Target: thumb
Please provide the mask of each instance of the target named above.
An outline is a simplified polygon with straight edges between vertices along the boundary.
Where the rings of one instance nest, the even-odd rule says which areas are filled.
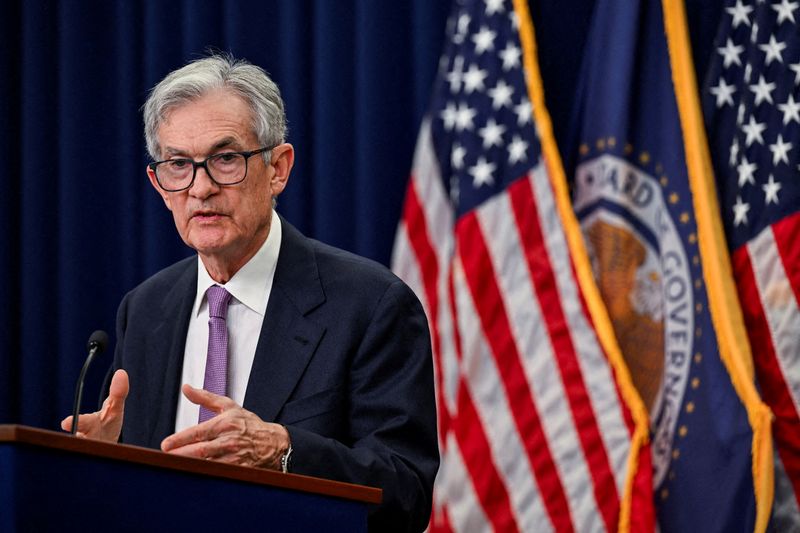
[[[109,389],[109,398],[113,398],[115,400],[120,400],[124,402],[129,392],[129,378],[127,372],[122,369],[118,369],[114,374]]]
[[[214,412],[218,413],[236,406],[237,405],[234,401],[227,397],[215,394],[203,389],[195,388],[188,384],[183,384],[182,391],[185,397],[191,402],[206,408]]]

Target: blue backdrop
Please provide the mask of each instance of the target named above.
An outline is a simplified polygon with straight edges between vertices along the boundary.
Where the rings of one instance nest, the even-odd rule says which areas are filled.
[[[53,429],[71,409],[74,385],[85,355],[84,344],[93,329],[106,329],[113,336],[116,306],[125,293],[154,272],[191,253],[178,238],[170,215],[146,178],[140,108],[150,87],[169,72],[213,47],[247,59],[269,70],[283,91],[297,161],[286,193],[280,196],[278,210],[306,234],[388,264],[419,124],[425,111],[444,35],[450,0],[376,1],[372,0],[80,1],[7,0],[0,23],[0,150],[3,192],[0,196],[0,279],[4,281],[0,297],[0,423],[21,423]],[[593,5],[591,0],[532,1],[545,89],[558,141],[568,138],[574,88]],[[688,8],[698,72],[706,71],[721,1],[689,0]],[[83,410],[92,408],[110,359],[106,354],[89,372]]]

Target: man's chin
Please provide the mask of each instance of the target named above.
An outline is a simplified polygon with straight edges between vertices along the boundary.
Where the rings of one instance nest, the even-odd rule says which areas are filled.
[[[215,255],[220,253],[230,246],[230,240],[224,231],[209,231],[192,231],[185,240],[186,244],[202,255]]]

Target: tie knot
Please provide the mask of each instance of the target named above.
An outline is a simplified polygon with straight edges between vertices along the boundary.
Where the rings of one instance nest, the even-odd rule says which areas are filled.
[[[227,311],[227,307],[231,297],[231,294],[221,287],[217,285],[214,285],[207,290],[206,294],[209,306],[209,316],[224,319],[226,318]]]

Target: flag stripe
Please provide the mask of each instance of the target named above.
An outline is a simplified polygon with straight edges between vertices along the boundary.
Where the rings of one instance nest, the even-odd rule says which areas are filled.
[[[458,252],[464,267],[465,276],[482,325],[483,334],[490,346],[500,372],[512,412],[520,434],[528,436],[526,449],[551,522],[557,531],[573,531],[572,521],[563,485],[556,470],[551,451],[542,430],[542,424],[520,362],[520,356],[514,343],[508,319],[496,281],[496,275],[487,256],[488,252],[475,212],[467,213],[457,224],[456,231]]]
[[[454,422],[454,426],[463,459],[478,494],[482,495],[480,502],[495,531],[519,531],[511,506],[509,494],[499,475],[481,422],[468,389],[462,380],[458,395],[458,416]]]
[[[480,319],[473,304],[461,264],[456,262],[454,284],[458,307],[459,329],[464,332],[462,337],[464,349],[462,362],[463,378],[470,391],[477,411],[484,424],[484,429],[500,474],[509,490],[513,508],[521,529],[526,531],[546,528],[548,518],[532,475],[532,467],[527,459],[523,440],[524,436],[519,434],[504,390],[497,385],[502,382],[501,376],[486,340],[482,334]],[[502,237],[491,242],[503,241]]]
[[[443,462],[436,480],[440,495],[443,511],[446,517],[446,521],[454,531],[464,532],[479,531],[489,531],[492,527],[485,513],[485,508],[481,502],[482,496],[476,492],[470,473],[466,469],[465,459],[462,455],[454,431],[447,436],[447,461]]]
[[[606,453],[611,461],[617,493],[623,493],[629,473],[627,466],[631,451],[631,439],[635,429],[631,411],[625,404],[614,372],[594,330],[583,291],[579,291],[576,265],[567,242],[565,227],[558,212],[549,177],[540,164],[530,176],[530,183],[537,207],[543,241],[555,279],[560,300],[576,352],[581,355],[576,360],[580,366],[582,378],[585,382],[585,388],[589,395]],[[646,433],[646,420],[642,417],[642,431]]]
[[[439,273],[439,265],[437,256],[430,242],[426,219],[418,197],[413,176],[409,183],[403,214],[408,236],[418,265],[422,275],[423,290],[427,304],[427,314],[430,325],[436,385],[436,398],[438,415],[439,435],[447,435],[450,423],[450,414],[445,399],[440,334],[438,325],[439,307],[439,301],[437,296]],[[445,451],[446,439],[440,438],[440,446]]]
[[[800,375],[800,313],[792,282],[788,277],[791,271],[786,271],[785,266],[792,266],[791,261],[799,259],[792,255],[800,255],[790,249],[781,249],[780,243],[794,240],[785,235],[787,224],[778,223],[765,230],[747,245],[751,259],[761,302],[772,336],[778,365],[784,377]],[[791,397],[793,405],[793,417],[797,419],[800,402],[797,391],[788,386],[787,391]]]
[[[762,386],[762,395],[776,415],[773,425],[774,438],[786,472],[790,478],[796,501],[800,492],[800,423],[797,407],[797,400],[784,376],[796,375],[800,368],[797,360],[800,349],[796,332],[800,330],[800,314],[792,292],[787,286],[786,272],[783,267],[788,256],[782,261],[778,249],[778,236],[784,243],[786,236],[781,234],[789,224],[777,225],[766,229],[746,246],[739,249],[733,254],[734,266],[740,297],[749,327],[749,334],[754,346],[759,347],[754,353],[758,378]]]
[[[761,308],[758,288],[747,247],[742,247],[731,255],[737,280],[739,295],[749,328],[748,332],[753,345],[759,348],[755,353],[756,371],[760,383],[764,384],[761,389],[763,397],[778,417],[773,423],[778,441],[778,426],[785,437],[796,439],[800,434],[800,423],[785,419],[785,413],[793,411],[792,402],[777,360],[768,322]],[[778,451],[794,487],[795,498],[800,491],[796,477],[791,476],[792,471],[798,472],[800,468],[797,454],[786,454],[785,447],[778,446]],[[796,443],[794,449],[800,449]]]
[[[800,247],[797,240],[800,235],[800,214],[797,213],[774,224],[772,228],[776,248],[779,252],[780,264],[783,269],[782,275],[787,279],[794,296],[793,302],[787,295],[787,305],[791,310],[781,322],[780,326],[786,334],[781,336],[781,347],[779,355],[786,376],[800,376],[800,320]],[[796,382],[794,389],[790,389],[794,402],[796,411],[800,411],[800,381]]]
[[[582,530],[584,525],[597,523],[598,509],[593,499],[591,482],[574,483],[574,479],[591,480],[591,472],[580,447],[580,438],[570,410],[563,408],[568,391],[559,375],[556,353],[548,335],[545,317],[547,307],[540,304],[527,266],[525,250],[512,211],[509,193],[492,197],[477,210],[478,220],[483,235],[497,236],[486,241],[489,259],[495,272],[503,272],[497,282],[504,309],[515,309],[508,317],[518,353],[524,354],[521,361],[526,378],[539,410],[548,414],[541,418],[543,432],[553,453],[553,459],[565,489],[575,529]],[[531,506],[517,503],[517,509],[521,509],[521,524],[528,529],[540,529],[541,521],[547,517],[543,508],[537,510],[536,522],[528,522]],[[481,325],[477,323],[463,324],[465,331],[480,331]],[[520,457],[525,457],[524,448],[505,450]],[[487,347],[485,357],[492,361],[492,356]],[[496,400],[505,404],[504,397],[498,394]],[[501,382],[500,376],[492,376],[496,384]],[[509,479],[509,486],[517,486]],[[526,468],[531,468],[525,460]]]
[[[569,385],[566,395],[578,433],[583,452],[589,463],[595,498],[604,520],[607,530],[613,531],[615,527],[618,496],[616,485],[605,449],[586,390],[560,297],[539,222],[539,211],[529,179],[520,179],[508,188],[514,216],[520,230],[527,263],[540,303],[549,310],[544,316],[563,382]]]

